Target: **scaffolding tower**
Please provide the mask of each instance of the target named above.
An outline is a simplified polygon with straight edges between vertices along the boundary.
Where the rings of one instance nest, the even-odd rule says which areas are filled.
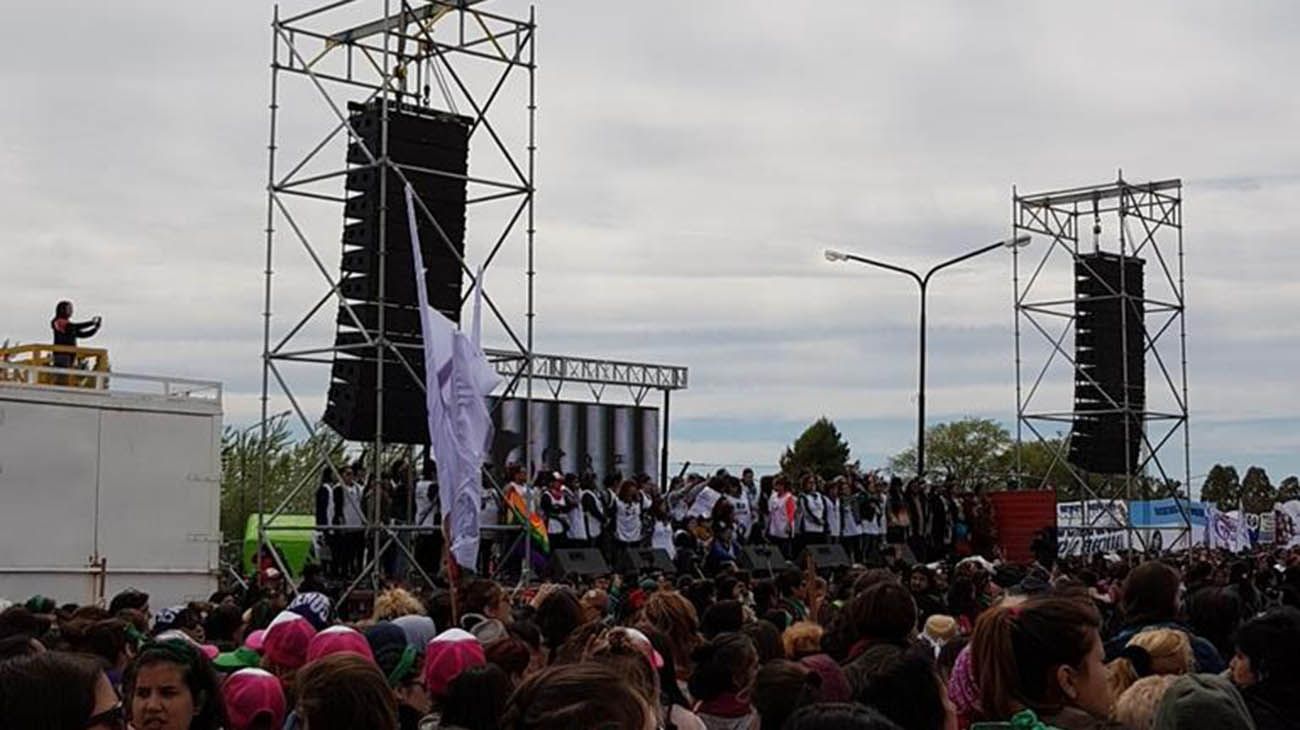
[[[535,381],[547,384],[556,398],[566,382],[582,382],[602,392],[607,385],[625,386],[638,405],[651,391],[664,394],[662,460],[666,471],[668,393],[687,387],[686,368],[537,354],[534,350],[535,292],[536,22],[531,5],[523,18],[490,11],[488,0],[338,0],[312,3],[287,17],[277,4],[272,24],[261,394],[261,443],[266,447],[273,398],[283,398],[299,427],[313,437],[322,427],[294,390],[304,390],[285,370],[298,364],[331,365],[338,353],[363,354],[376,362],[375,438],[365,446],[371,474],[382,474],[385,449],[383,398],[385,362],[423,384],[411,364],[419,352],[388,338],[385,329],[385,266],[378,266],[378,325],[367,327],[344,295],[333,255],[339,250],[345,176],[369,168],[379,176],[378,255],[410,245],[405,235],[385,231],[389,177],[407,186],[413,173],[462,179],[467,188],[466,207],[476,242],[490,243],[475,270],[455,248],[419,194],[414,199],[417,217],[436,228],[468,283],[461,305],[484,272],[500,265],[507,249],[519,254],[524,282],[491,276],[492,286],[481,287],[486,323],[503,333],[507,345],[486,352],[505,381],[502,394],[533,400]],[[387,150],[389,117],[410,106],[441,110],[467,119],[472,153],[468,173],[396,162]],[[380,584],[377,567],[386,550],[402,551],[424,580],[433,583],[399,535],[417,528],[381,524],[377,498],[364,518],[364,534],[372,556],[345,592],[345,597],[370,577],[372,587]],[[268,527],[323,469],[339,479],[338,467],[320,450],[312,456],[317,466],[286,493],[270,494],[267,450],[263,448],[259,467],[258,544],[265,550]],[[312,285],[322,292],[288,320],[275,321],[273,304],[295,311],[298,303],[283,304],[276,298],[277,276],[300,289]],[[353,125],[348,109],[358,106],[378,108],[379,144],[368,143]],[[324,331],[320,315],[334,304],[362,336],[345,342]],[[342,150],[350,143],[364,151],[365,162],[346,163]],[[307,109],[307,123],[286,123],[288,109]],[[524,463],[534,464],[530,423]],[[305,141],[300,151],[286,152],[286,144]]]
[[[1062,487],[1081,498],[1084,506],[1083,530],[1123,529],[1129,548],[1156,549],[1118,503],[1142,497],[1175,498],[1180,513],[1179,538],[1185,548],[1191,541],[1191,519],[1187,499],[1191,482],[1185,314],[1186,310],[1181,179],[1171,179],[1137,184],[1124,181],[1122,171],[1112,183],[1024,195],[1013,189],[1013,235],[1031,233],[1046,237],[1048,242],[1041,255],[1016,249],[1013,256],[1017,422],[1017,477],[1026,487]],[[1127,365],[1124,371],[1124,397],[1107,397],[1095,413],[1123,419],[1126,442],[1138,444],[1138,453],[1126,454],[1124,463],[1137,465],[1118,474],[1092,474],[1070,462],[1070,442],[1079,413],[1072,388],[1060,388],[1061,382],[1105,391],[1078,365],[1070,337],[1076,332],[1080,296],[1075,284],[1077,266],[1091,274],[1098,253],[1117,252],[1120,261],[1143,259],[1149,262],[1145,288],[1135,295],[1127,291],[1109,291],[1105,296],[1139,302],[1145,323],[1127,314],[1119,319],[1121,342],[1130,342],[1128,329],[1138,326],[1148,382],[1142,402],[1130,402]],[[1051,450],[1051,465],[1040,474],[1027,475],[1023,461],[1026,440]],[[1048,474],[1063,469],[1068,475],[1068,485],[1048,484]],[[1087,515],[1089,501],[1099,505],[1101,514]]]

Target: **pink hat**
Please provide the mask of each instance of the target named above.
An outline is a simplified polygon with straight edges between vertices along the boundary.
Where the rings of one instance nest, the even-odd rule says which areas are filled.
[[[482,646],[474,636],[462,629],[450,629],[440,634],[430,641],[426,647],[423,674],[425,686],[434,698],[442,698],[445,694],[449,683],[465,669],[485,665],[486,661]]]
[[[373,662],[374,658],[372,650],[365,638],[361,633],[349,627],[343,626],[333,626],[316,634],[310,641],[307,648],[306,661],[309,663],[328,655],[343,653],[351,653],[359,655]]]
[[[286,700],[279,680],[268,672],[255,668],[246,668],[231,674],[222,685],[221,690],[228,720],[226,730],[247,730],[260,718],[267,718],[271,721],[265,727],[279,728],[283,725],[287,713]]]
[[[250,633],[245,639],[244,646],[260,653],[263,649],[264,642],[266,633],[266,629],[259,629]]]
[[[295,613],[283,611],[268,626],[263,642],[263,656],[274,665],[288,669],[298,669],[307,662],[307,652],[310,641],[316,635],[316,631],[306,619]]]
[[[800,660],[801,664],[811,669],[821,677],[821,690],[820,701],[832,703],[847,702],[851,700],[852,692],[848,681],[843,671],[837,662],[826,654],[816,654],[805,657]]]
[[[654,670],[661,669],[664,665],[664,661],[661,654],[654,648],[653,644],[645,634],[637,629],[628,627],[622,627],[616,630],[621,631],[625,634],[632,645],[644,654]]]

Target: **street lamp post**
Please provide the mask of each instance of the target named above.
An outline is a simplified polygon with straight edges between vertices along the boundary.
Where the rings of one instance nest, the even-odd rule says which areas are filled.
[[[825,251],[825,258],[831,262],[853,261],[906,275],[916,282],[919,288],[920,300],[919,323],[919,337],[917,445],[917,478],[925,478],[925,399],[926,377],[926,334],[928,285],[933,275],[941,270],[999,248],[1012,249],[1027,245],[1032,238],[1025,233],[1010,239],[1004,239],[942,262],[932,267],[922,275],[912,270],[885,262],[831,249]]]

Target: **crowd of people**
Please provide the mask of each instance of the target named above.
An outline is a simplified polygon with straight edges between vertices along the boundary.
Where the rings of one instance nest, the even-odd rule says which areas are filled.
[[[519,529],[531,514],[538,516],[550,548],[598,548],[609,566],[620,564],[628,548],[658,548],[685,573],[714,574],[720,565],[738,560],[745,544],[772,544],[788,559],[797,561],[808,545],[842,546],[847,562],[867,562],[888,555],[907,554],[925,562],[954,555],[996,555],[996,530],[992,503],[980,488],[962,489],[951,483],[930,484],[852,471],[828,480],[808,472],[794,479],[779,474],[755,479],[754,470],[745,468],[737,478],[723,469],[708,477],[698,474],[682,475],[661,490],[647,475],[627,478],[540,471],[530,480],[523,466],[507,466],[502,479],[486,479],[479,518],[484,531],[477,573],[517,577],[525,549]],[[409,538],[412,554],[429,575],[439,570],[441,512],[434,464],[426,463],[418,476],[402,461],[378,477],[365,475],[365,461],[324,470],[316,496],[316,518],[322,562],[335,577],[352,577],[366,561],[365,525],[377,516],[380,523],[427,528]],[[381,567],[389,576],[399,572],[404,554],[394,549]]]
[[[809,568],[759,575],[725,562],[712,574],[621,574],[514,586],[466,574],[456,582],[422,589],[390,583],[366,605],[288,582],[271,569],[241,592],[221,592],[202,602],[156,609],[144,593],[124,590],[105,605],[61,605],[41,595],[0,610],[0,728],[49,729],[258,730],[489,730],[781,730],[1010,728],[1080,730],[1276,729],[1300,727],[1300,553],[1279,550],[1238,557],[1201,549],[1175,555],[1107,554],[1015,565],[973,556],[920,564],[897,560],[818,573]]]

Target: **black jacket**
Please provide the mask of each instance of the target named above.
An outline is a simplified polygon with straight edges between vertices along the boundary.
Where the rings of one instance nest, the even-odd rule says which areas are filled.
[[[1300,729],[1300,687],[1265,680],[1242,690],[1242,696],[1258,730],[1293,730]]]
[[[56,318],[51,321],[53,336],[53,344],[58,345],[76,346],[79,338],[86,338],[94,336],[100,327],[99,323],[94,321],[78,322],[73,322],[66,318]]]

